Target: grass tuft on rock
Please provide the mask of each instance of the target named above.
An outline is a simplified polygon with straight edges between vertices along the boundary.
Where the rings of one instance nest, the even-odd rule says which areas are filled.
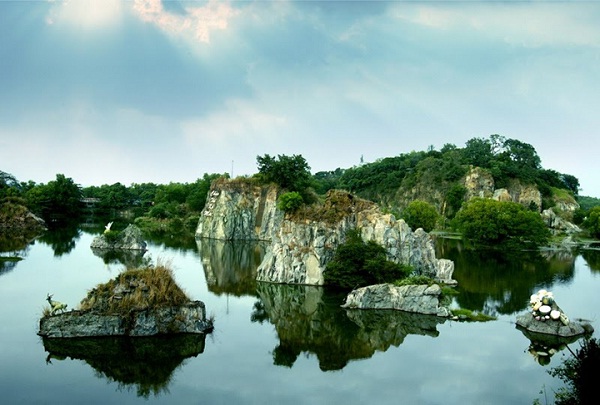
[[[141,268],[128,269],[106,283],[98,285],[88,292],[87,296],[81,302],[78,309],[82,311],[91,311],[106,314],[124,315],[134,310],[156,309],[163,307],[181,306],[191,301],[183,290],[178,286],[173,278],[172,271],[166,264],[160,264]]]

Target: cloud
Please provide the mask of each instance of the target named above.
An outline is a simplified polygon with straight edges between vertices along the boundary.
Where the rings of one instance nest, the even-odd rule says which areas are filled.
[[[213,0],[209,0],[207,4],[203,6],[190,6],[184,7],[185,13],[172,13],[167,11],[160,0],[136,0],[133,5],[133,10],[139,17],[143,21],[155,24],[162,30],[171,34],[190,34],[197,40],[203,43],[210,43],[210,35],[213,30],[223,30],[227,29],[230,19],[236,15],[237,11],[228,4]]]
[[[45,19],[48,25],[64,23],[77,26],[79,28],[85,28],[90,29],[106,27],[116,22],[121,18],[123,5],[124,3],[118,0],[104,0],[100,1],[92,0],[78,0],[74,1],[56,2]]]

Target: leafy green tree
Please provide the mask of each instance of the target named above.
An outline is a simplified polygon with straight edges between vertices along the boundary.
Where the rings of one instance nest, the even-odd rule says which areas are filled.
[[[310,168],[304,158],[300,155],[294,155],[290,156],[284,155],[278,155],[276,158],[266,154],[263,156],[257,156],[257,162],[259,174],[263,181],[276,183],[282,188],[289,191],[293,191],[304,192],[310,184],[311,177]]]
[[[402,216],[406,223],[414,230],[421,228],[426,232],[432,231],[435,227],[440,216],[434,206],[424,201],[416,200],[410,203],[403,212]]]
[[[345,242],[338,247],[332,260],[328,263],[324,272],[325,285],[346,289],[351,289],[374,284],[392,282],[405,278],[410,274],[411,268],[387,260],[385,248],[373,241],[365,243],[360,236],[360,231],[352,230],[347,233]]]
[[[587,217],[583,222],[583,226],[588,230],[591,236],[598,238],[600,238],[600,205],[591,209],[588,214]]]
[[[550,232],[539,214],[531,211],[520,204],[512,202],[503,202],[490,199],[473,199],[463,206],[454,219],[456,225],[462,232],[464,237],[476,247],[483,247],[503,249],[511,249],[536,248],[548,242],[550,236]]]
[[[287,213],[290,212],[294,212],[300,208],[303,205],[304,201],[300,193],[293,191],[295,192],[289,192],[281,194],[278,200],[277,204],[277,208]]]
[[[82,192],[80,186],[74,183],[73,179],[65,177],[63,174],[56,174],[56,180],[48,182],[46,185],[38,185],[29,190],[26,195],[27,202],[30,208],[48,222],[68,222],[79,218],[82,212],[82,202],[81,204]]]

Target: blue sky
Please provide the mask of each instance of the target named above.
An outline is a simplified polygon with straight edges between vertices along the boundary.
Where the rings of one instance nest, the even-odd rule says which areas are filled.
[[[497,134],[533,145],[546,168],[578,177],[584,195],[600,197],[598,130],[600,126],[600,2],[560,2],[280,1],[76,1],[0,1],[0,169],[23,181],[49,182],[60,172],[83,186],[109,184],[192,182],[206,173],[233,172],[234,176],[256,173],[256,155],[301,154],[314,172],[349,167],[387,157],[451,143],[461,147],[471,138]]]

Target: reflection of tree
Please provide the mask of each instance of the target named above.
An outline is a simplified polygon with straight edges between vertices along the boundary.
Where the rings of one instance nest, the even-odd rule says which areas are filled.
[[[600,271],[600,250],[593,249],[583,249],[580,253],[588,265],[591,271]]]
[[[571,254],[566,257],[555,256],[549,259],[544,258],[537,252],[511,252],[477,251],[462,249],[460,241],[444,239],[436,240],[437,256],[453,260],[455,264],[455,270],[453,276],[458,282],[458,288],[459,294],[456,299],[461,307],[475,311],[480,311],[489,315],[506,314],[513,314],[525,310],[532,291],[539,285],[571,280],[574,275],[574,258]]]
[[[260,243],[247,241],[224,241],[207,239],[197,240],[197,248],[200,253],[209,290],[216,294],[232,294],[236,296],[249,295],[255,295],[256,285],[256,270],[265,255],[265,245]]]
[[[3,230],[0,233],[0,275],[5,274],[13,270],[21,259],[27,255],[34,238],[35,238],[36,234],[28,235],[18,232]]]
[[[96,370],[98,376],[118,383],[120,388],[136,388],[138,396],[148,398],[151,394],[157,395],[163,392],[168,392],[168,387],[174,371],[179,367],[185,359],[203,353],[205,344],[205,334],[186,334],[163,337],[140,337],[132,338],[116,337],[57,339],[43,338],[44,349],[48,352],[47,363],[51,364],[53,359],[61,360],[68,358],[83,360]]]
[[[81,234],[80,233],[79,227],[77,222],[70,222],[72,223],[61,224],[61,227],[51,227],[49,231],[44,233],[39,239],[39,241],[48,245],[53,249],[55,257],[60,257],[71,252],[76,247],[76,242],[79,238]]]
[[[340,307],[345,295],[314,286],[284,285],[259,282],[256,289],[260,299],[255,305],[251,320],[257,323],[267,319],[274,325],[280,340],[279,344],[273,351],[274,364],[288,367],[292,367],[297,358],[302,352],[313,353],[317,356],[321,370],[341,370],[350,360],[371,358],[376,351],[385,351],[391,346],[399,346],[409,334],[437,336],[436,324],[445,322],[443,318],[386,310],[345,310]]]

